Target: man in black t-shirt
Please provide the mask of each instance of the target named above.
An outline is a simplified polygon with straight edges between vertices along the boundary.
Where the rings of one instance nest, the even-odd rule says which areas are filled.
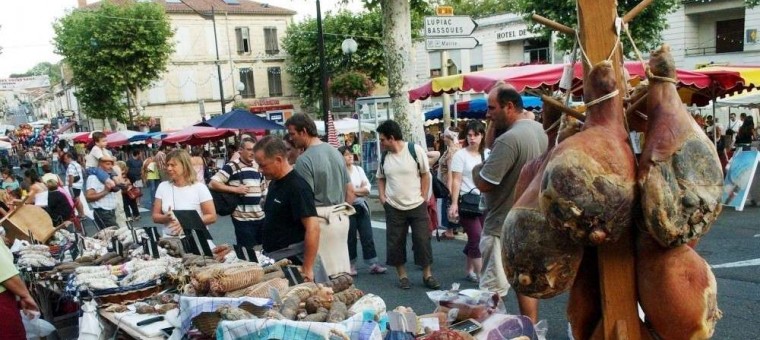
[[[265,252],[276,259],[283,257],[294,259],[302,264],[303,277],[305,281],[313,281],[319,243],[319,229],[313,191],[306,181],[298,175],[288,161],[287,149],[282,140],[271,135],[265,137],[254,146],[254,159],[259,165],[259,170],[267,179],[271,180],[263,209],[265,213],[264,224],[262,232],[262,244]],[[275,254],[287,254],[282,256],[275,256]],[[289,250],[295,252],[290,255]]]

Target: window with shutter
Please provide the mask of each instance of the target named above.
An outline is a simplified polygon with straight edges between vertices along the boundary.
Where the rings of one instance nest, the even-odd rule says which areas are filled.
[[[249,29],[248,27],[236,27],[235,30],[237,45],[237,53],[250,53],[251,49]]]
[[[253,68],[240,68],[239,73],[240,81],[244,84],[245,88],[240,94],[244,98],[255,98],[255,88],[254,83]]]
[[[283,96],[282,95],[281,67],[270,67],[267,69],[268,73],[269,95],[271,97]]]
[[[265,41],[265,50],[266,54],[279,54],[279,46],[277,36],[277,29],[273,27],[264,27]]]

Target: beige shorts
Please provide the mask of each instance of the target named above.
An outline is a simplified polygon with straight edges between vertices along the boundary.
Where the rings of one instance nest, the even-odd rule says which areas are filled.
[[[481,238],[479,246],[482,254],[482,268],[479,285],[479,289],[493,292],[497,292],[501,297],[506,296],[510,288],[508,281],[504,272],[502,260],[502,245],[499,237],[483,234]]]

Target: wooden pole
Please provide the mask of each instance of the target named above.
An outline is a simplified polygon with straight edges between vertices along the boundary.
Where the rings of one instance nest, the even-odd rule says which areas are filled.
[[[619,241],[613,244],[606,244],[599,247],[599,275],[603,316],[592,339],[626,339],[637,340],[642,338],[640,322],[638,317],[633,234],[631,229],[635,226],[629,225]],[[626,93],[626,84],[623,77],[621,46],[615,47],[619,42],[615,27],[615,20],[618,18],[616,0],[578,0],[578,13],[580,42],[592,65],[584,64],[584,73],[587,77],[593,65],[608,59],[613,51],[611,59],[614,67],[621,96]]]

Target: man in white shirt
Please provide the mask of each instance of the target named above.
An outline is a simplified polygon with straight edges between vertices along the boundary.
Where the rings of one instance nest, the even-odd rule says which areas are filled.
[[[117,206],[117,202],[121,199],[117,192],[113,192],[93,174],[87,177],[86,185],[87,189],[85,197],[93,209],[95,222],[99,229],[103,229],[112,226],[117,226],[115,210]],[[104,154],[99,160],[99,168],[106,173],[110,172],[113,168],[115,159],[109,154]]]
[[[384,151],[381,157],[381,162],[377,172],[377,178],[380,202],[383,204],[386,214],[387,259],[386,264],[395,267],[399,278],[399,288],[410,289],[411,285],[405,268],[406,256],[406,239],[410,226],[412,231],[412,246],[415,264],[423,267],[423,284],[430,289],[440,289],[440,284],[432,275],[432,265],[433,261],[429,227],[429,218],[426,201],[429,196],[430,178],[429,165],[424,148],[417,145],[409,145],[403,139],[400,127],[395,121],[387,120],[378,126],[379,141]]]

